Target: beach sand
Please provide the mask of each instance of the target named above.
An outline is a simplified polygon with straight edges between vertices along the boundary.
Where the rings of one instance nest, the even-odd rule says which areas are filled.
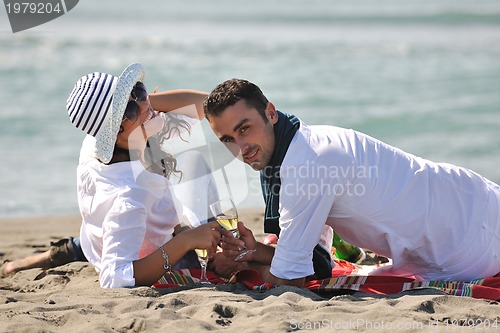
[[[411,291],[389,296],[358,293],[339,295],[318,295],[308,290],[292,287],[278,287],[265,292],[249,291],[242,284],[195,286],[169,290],[144,287],[106,290],[99,287],[97,274],[88,263],[75,262],[50,270],[33,269],[0,278],[0,332],[194,332],[223,330],[229,332],[291,332],[299,330],[321,332],[345,331],[416,332],[496,331],[500,332],[500,306],[498,302],[447,295],[435,290]],[[78,216],[12,219],[0,221],[0,258],[2,263],[47,250],[50,242],[64,237],[78,235],[80,220]],[[262,216],[257,209],[240,210],[241,220],[251,227],[258,238],[262,238]]]

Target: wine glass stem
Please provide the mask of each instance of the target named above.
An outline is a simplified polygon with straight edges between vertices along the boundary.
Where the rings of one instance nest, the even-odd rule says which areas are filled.
[[[201,275],[200,282],[203,283],[210,283],[208,279],[206,273],[207,265],[204,261],[200,263],[201,269]]]

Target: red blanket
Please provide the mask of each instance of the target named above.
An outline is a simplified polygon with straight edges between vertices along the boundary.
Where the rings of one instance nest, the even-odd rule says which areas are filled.
[[[344,290],[359,291],[376,294],[394,294],[404,291],[430,288],[439,290],[450,295],[471,297],[496,301],[500,299],[500,273],[490,278],[466,282],[448,281],[419,281],[412,277],[378,276],[362,275],[358,274],[363,267],[340,260],[336,261],[336,265],[332,271],[332,277],[321,280],[307,280],[304,287],[319,293],[338,292]],[[219,277],[211,272],[206,272],[211,283],[218,284],[241,282],[249,289],[261,291],[273,288],[274,286],[264,282],[258,273],[254,271],[241,271],[228,280]],[[200,270],[196,269],[174,270],[169,276],[164,277],[153,287],[160,288],[166,288],[190,285],[199,282]]]
[[[413,277],[409,277],[357,275],[351,273],[344,274],[339,270],[336,276],[334,267],[332,278],[321,280],[312,280],[307,283],[305,287],[318,292],[326,292],[334,290],[346,289],[384,295],[398,293],[404,291],[430,288],[439,290],[449,295],[462,296],[492,300],[500,300],[500,273],[494,276],[489,278],[465,282],[455,281],[419,281]],[[346,262],[343,263],[350,265]]]

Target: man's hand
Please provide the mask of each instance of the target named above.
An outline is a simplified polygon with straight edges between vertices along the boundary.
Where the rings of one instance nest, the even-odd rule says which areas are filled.
[[[254,237],[252,231],[244,226],[244,224],[240,221],[238,224],[238,228],[240,235],[240,239],[235,239],[230,231],[224,230],[221,231],[222,236],[221,241],[221,247],[225,256],[233,260],[238,256],[242,249],[254,250],[257,246],[257,242]],[[255,252],[249,254],[238,260],[239,261],[251,261],[255,259],[254,256]]]
[[[219,253],[214,254],[209,263],[208,268],[213,271],[218,275],[227,278],[231,276],[232,274],[241,270],[246,269],[246,264],[239,262],[235,262],[233,258],[228,257],[221,252],[217,252]]]

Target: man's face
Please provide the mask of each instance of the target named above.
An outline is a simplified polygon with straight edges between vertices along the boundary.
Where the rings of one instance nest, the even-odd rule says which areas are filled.
[[[275,140],[273,126],[278,121],[278,116],[272,103],[268,103],[266,110],[267,123],[256,109],[248,106],[244,100],[240,100],[235,104],[226,108],[218,117],[211,117],[209,122],[212,129],[215,134],[224,145],[230,150],[233,155],[252,167],[255,170],[260,170],[269,164],[275,145]]]

